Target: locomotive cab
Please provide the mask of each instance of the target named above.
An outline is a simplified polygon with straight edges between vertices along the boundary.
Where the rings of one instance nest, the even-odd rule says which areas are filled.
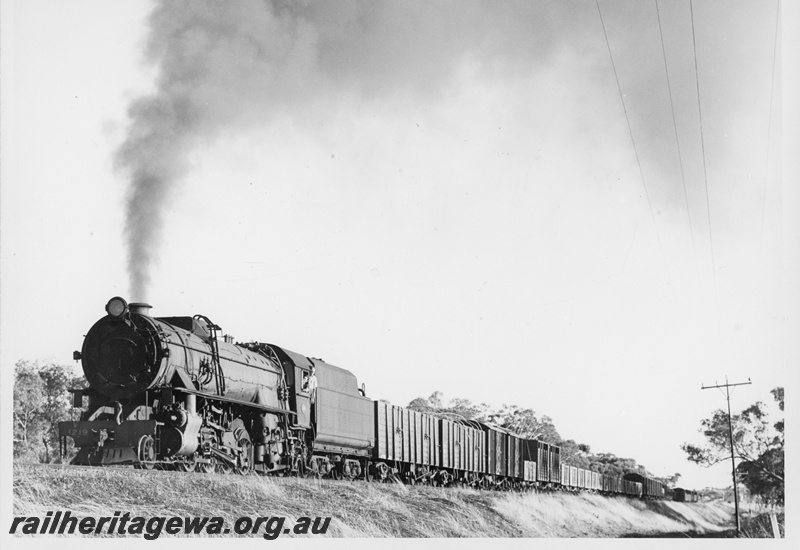
[[[270,349],[274,351],[283,369],[286,380],[286,384],[289,395],[289,407],[296,412],[296,426],[303,428],[311,428],[312,424],[310,393],[303,388],[303,378],[310,375],[313,364],[307,357],[274,345],[269,345]]]

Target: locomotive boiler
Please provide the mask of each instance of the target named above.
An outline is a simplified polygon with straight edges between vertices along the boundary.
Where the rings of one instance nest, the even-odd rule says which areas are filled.
[[[129,303],[117,296],[106,304],[106,314],[87,332],[81,351],[74,354],[81,361],[89,389],[73,390],[74,406],[88,405],[79,421],[59,423],[62,447],[72,438],[78,451],[72,463],[89,465],[132,464],[141,468],[163,467],[205,471],[317,472],[322,475],[338,468],[343,473],[358,474],[368,465],[359,455],[368,456],[372,448],[371,403],[358,388],[354,375],[318,359],[312,359],[271,344],[256,342],[234,344],[231,337],[219,335],[221,328],[202,315],[182,317],[151,317],[149,304]],[[314,395],[302,382],[309,380],[312,367],[316,368],[319,383]],[[325,409],[345,407],[345,413],[325,416]]]

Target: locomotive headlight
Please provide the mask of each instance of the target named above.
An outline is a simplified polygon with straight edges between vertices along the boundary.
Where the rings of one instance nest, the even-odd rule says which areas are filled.
[[[110,315],[116,317],[121,317],[128,309],[128,304],[123,298],[119,297],[114,297],[108,301],[105,307],[106,312]]]

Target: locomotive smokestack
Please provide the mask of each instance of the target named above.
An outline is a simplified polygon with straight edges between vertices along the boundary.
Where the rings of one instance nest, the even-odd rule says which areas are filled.
[[[150,309],[153,307],[149,304],[145,303],[129,303],[129,309],[131,313],[146,316],[150,316]]]

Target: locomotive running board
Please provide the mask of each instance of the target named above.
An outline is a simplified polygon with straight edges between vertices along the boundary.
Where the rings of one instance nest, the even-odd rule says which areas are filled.
[[[290,410],[281,409],[249,402],[244,402],[229,398],[197,390],[186,388],[170,388],[172,391],[195,395],[209,399],[221,401],[236,405],[245,406],[272,413],[296,416],[296,413]]]

